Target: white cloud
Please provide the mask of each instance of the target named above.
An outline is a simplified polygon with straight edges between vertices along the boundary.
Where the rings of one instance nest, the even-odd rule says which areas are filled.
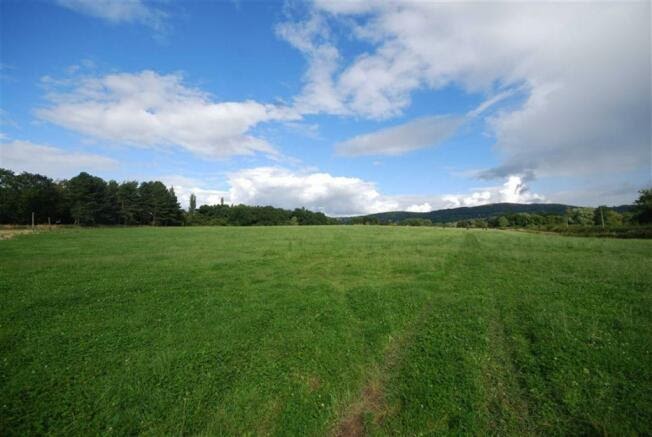
[[[464,121],[464,117],[444,116],[431,116],[416,119],[400,125],[382,129],[374,132],[357,136],[336,145],[336,149],[339,154],[352,156],[363,155],[398,155],[418,149],[438,144],[450,136]]]
[[[399,114],[410,104],[411,94],[419,89],[439,89],[453,84],[468,92],[489,94],[517,89],[526,97],[523,106],[494,116],[490,124],[497,140],[496,148],[504,165],[485,174],[494,178],[516,173],[534,172],[538,176],[566,175],[580,170],[589,174],[626,171],[650,165],[650,95],[650,2],[539,2],[466,3],[462,2],[335,2],[319,0],[311,13],[310,20],[321,23],[318,31],[301,34],[312,44],[338,51],[328,33],[328,20],[336,20],[355,38],[372,47],[347,63],[341,55],[325,57],[309,51],[309,71],[318,70],[320,75],[307,74],[304,95],[311,95],[315,86],[321,90],[312,111],[354,114],[372,118],[385,118]],[[287,27],[298,26],[302,23],[288,23]]]
[[[173,187],[178,200],[183,208],[188,208],[191,194],[195,194],[197,201],[197,207],[204,205],[214,205],[219,204],[223,198],[226,205],[230,203],[229,191],[207,188],[205,186],[205,182],[200,179],[187,177],[179,175],[167,175],[156,178],[169,187]]]
[[[116,160],[100,155],[70,151],[50,146],[36,144],[26,141],[15,140],[0,145],[0,167],[7,168],[16,172],[28,172],[37,173],[56,178],[67,178],[73,176],[82,171],[102,171],[116,169],[119,165]]]
[[[349,113],[343,102],[334,82],[333,77],[337,70],[340,59],[340,54],[337,48],[329,42],[330,32],[324,18],[318,14],[313,14],[308,20],[301,22],[289,22],[281,23],[276,29],[277,34],[303,53],[309,60],[309,67],[304,76],[305,87],[302,91],[294,100],[294,106],[300,113],[305,114],[324,112],[343,115]]]
[[[92,137],[142,147],[177,145],[200,156],[211,158],[222,158],[234,155],[251,155],[259,152],[273,155],[278,152],[263,139],[249,133],[250,129],[263,122],[275,120],[293,120],[299,118],[294,112],[286,108],[251,101],[237,102],[214,102],[208,94],[197,89],[184,86],[180,74],[160,75],[152,71],[144,71],[134,74],[124,73],[95,78],[86,78],[75,82],[71,90],[59,84],[54,92],[49,95],[51,106],[36,110],[40,118]],[[46,83],[52,85],[53,81],[49,79]]]
[[[425,202],[421,204],[415,204],[408,206],[405,210],[409,212],[429,212],[433,210],[433,208],[430,203],[426,202]]]
[[[373,183],[356,178],[335,176],[321,172],[293,172],[287,169],[271,167],[262,167],[238,171],[229,175],[228,180],[230,187],[230,202],[254,205],[269,205],[290,209],[298,207],[305,207],[312,210],[321,211],[334,216],[352,215],[394,210],[399,206],[397,202],[380,194]]]
[[[520,176],[513,175],[508,177],[506,182],[501,187],[491,187],[485,188],[475,191],[470,194],[452,194],[441,196],[446,208],[450,208],[466,206],[475,206],[494,203],[508,202],[509,203],[537,203],[546,201],[545,196],[530,192],[528,187]]]
[[[106,20],[112,23],[138,23],[143,24],[157,30],[161,30],[164,25],[165,13],[160,10],[147,5],[141,0],[57,0],[58,4],[64,7],[77,12]]]

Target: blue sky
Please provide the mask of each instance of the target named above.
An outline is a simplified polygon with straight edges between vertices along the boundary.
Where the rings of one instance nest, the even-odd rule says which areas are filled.
[[[65,179],[83,171],[118,180],[158,179],[174,186],[183,205],[192,191],[202,203],[227,202],[308,208],[343,215],[402,209],[418,211],[495,202],[560,202],[585,205],[630,203],[641,188],[651,185],[650,128],[650,3],[422,3],[315,2],[121,1],[113,0],[1,1],[0,129],[1,137],[0,166]]]

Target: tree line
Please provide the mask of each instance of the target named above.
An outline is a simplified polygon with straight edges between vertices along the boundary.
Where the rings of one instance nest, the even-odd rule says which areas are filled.
[[[128,181],[120,183],[113,180],[106,181],[99,177],[83,172],[73,178],[55,181],[47,176],[25,172],[18,174],[6,169],[0,169],[0,224],[30,224],[34,213],[35,224],[118,225],[180,225],[183,220],[183,214],[173,188],[167,188],[161,181],[150,181],[146,182]]]
[[[117,182],[113,180],[106,181],[99,177],[83,172],[73,178],[56,181],[46,176],[24,172],[19,174],[7,169],[0,169],[0,224],[31,225],[33,213],[36,224],[71,224],[87,226],[100,225],[143,225],[164,226],[187,225],[231,225],[240,226],[263,225],[318,225],[335,224],[339,222],[320,212],[314,212],[301,208],[289,210],[267,206],[225,205],[203,205],[197,208],[195,194],[191,195],[188,211],[184,211],[180,206],[173,187],[168,188],[160,181],[139,182],[135,181]]]

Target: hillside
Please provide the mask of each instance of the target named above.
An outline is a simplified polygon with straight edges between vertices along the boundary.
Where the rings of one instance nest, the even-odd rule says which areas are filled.
[[[364,216],[377,218],[382,223],[397,222],[409,218],[418,218],[429,219],[434,223],[443,223],[469,219],[484,218],[520,213],[553,214],[563,215],[567,208],[572,208],[575,206],[570,205],[551,203],[520,204],[516,203],[497,203],[471,207],[462,207],[438,210],[423,213],[417,212],[397,211],[372,214]],[[628,205],[614,207],[615,210],[622,212],[632,208]],[[348,222],[355,217],[348,217],[340,219],[343,222]]]

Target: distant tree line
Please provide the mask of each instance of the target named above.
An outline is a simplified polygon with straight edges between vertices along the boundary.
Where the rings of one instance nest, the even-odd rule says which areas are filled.
[[[172,186],[168,189],[161,181],[138,182],[130,181],[119,183],[113,180],[107,181],[84,172],[70,179],[56,181],[43,175],[24,172],[16,175],[12,170],[0,169],[0,224],[30,225],[33,212],[36,224],[71,224],[88,226],[99,225],[145,225],[164,226],[187,225],[231,225],[240,226],[263,225],[318,225],[335,224],[339,222],[320,212],[314,212],[301,208],[289,210],[268,206],[224,205],[204,205],[197,208],[197,197],[191,193],[188,211],[182,210]]]
[[[561,229],[595,228],[610,229],[646,225],[652,224],[652,189],[640,190],[640,196],[630,210],[622,212],[606,206],[600,206],[596,208],[580,207],[567,208],[563,214],[545,213],[530,213],[524,212],[496,215],[481,218],[463,219],[452,221],[435,223],[429,219],[410,217],[394,221],[385,221],[376,215],[361,216],[348,219],[348,223],[355,224],[377,225],[381,224],[405,226],[434,226],[468,228],[532,228],[557,231]]]
[[[190,208],[186,218],[186,223],[190,225],[252,226],[295,225],[327,225],[340,223],[335,219],[328,217],[323,212],[313,212],[303,208],[289,210],[267,206],[257,206],[237,205],[231,206],[223,204],[216,205],[203,205],[194,211]]]
[[[652,197],[652,190],[643,190],[631,211],[621,213],[606,206],[600,206],[596,208],[582,207],[568,208],[564,215],[550,214],[518,213],[484,219],[462,220],[455,222],[456,227],[505,228],[513,227],[520,228],[536,227],[541,228],[556,228],[564,226],[598,227],[605,228],[638,225],[646,225],[652,223],[652,205],[649,198]]]

